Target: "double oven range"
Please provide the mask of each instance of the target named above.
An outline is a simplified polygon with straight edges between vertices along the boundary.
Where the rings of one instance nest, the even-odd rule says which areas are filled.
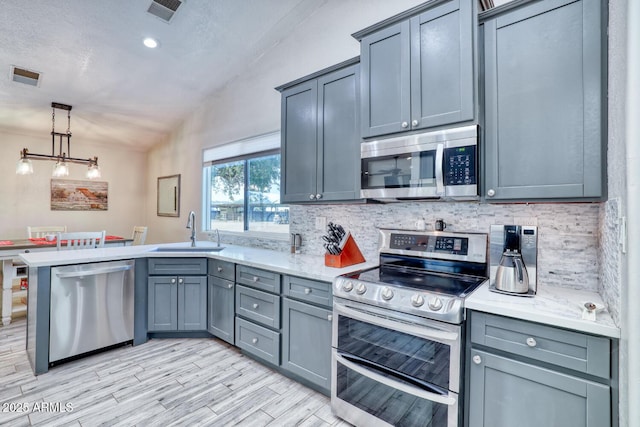
[[[331,405],[336,415],[357,426],[412,426],[457,427],[461,422],[464,340],[464,297],[487,280],[487,235],[471,233],[425,232],[394,230],[380,230],[380,266],[338,277],[333,281],[334,303],[334,318],[332,338],[332,378]]]

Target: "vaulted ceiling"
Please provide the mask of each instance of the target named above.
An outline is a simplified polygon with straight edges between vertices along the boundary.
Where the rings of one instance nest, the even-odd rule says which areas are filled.
[[[327,2],[316,0],[169,0],[179,6],[169,22],[147,12],[152,0],[3,0],[0,6],[0,103],[0,127],[14,133],[48,137],[51,127],[51,101],[72,105],[71,130],[74,136],[89,136],[94,141],[140,147],[142,151],[163,140],[169,132],[206,98],[222,87],[287,35],[289,29]],[[40,73],[39,84],[35,86],[13,81],[11,70],[13,66]],[[65,111],[56,110],[56,131],[65,131],[67,126]],[[151,50],[142,44],[145,37],[158,39],[159,47]]]

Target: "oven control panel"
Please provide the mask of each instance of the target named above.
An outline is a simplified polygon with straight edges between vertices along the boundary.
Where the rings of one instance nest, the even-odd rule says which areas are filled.
[[[388,248],[409,251],[414,251],[436,253],[443,253],[457,255],[467,255],[469,246],[468,238],[464,237],[441,236],[397,233],[392,233]]]

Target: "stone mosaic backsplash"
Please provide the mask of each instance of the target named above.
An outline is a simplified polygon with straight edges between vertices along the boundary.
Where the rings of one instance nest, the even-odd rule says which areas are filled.
[[[325,230],[316,230],[316,218],[320,217],[339,224],[352,233],[367,261],[378,259],[378,228],[413,229],[423,221],[427,230],[433,230],[435,219],[443,219],[447,225],[446,231],[489,233],[490,224],[507,224],[522,223],[520,219],[536,219],[538,228],[538,286],[557,286],[601,292],[598,281],[601,258],[598,252],[601,203],[490,204],[470,202],[413,202],[405,203],[342,205],[291,205],[290,210],[290,232],[302,234],[302,253],[322,255],[324,251],[321,237]]]
[[[600,248],[601,281],[599,284],[598,291],[603,298],[612,317],[616,324],[620,325],[621,287],[620,289],[622,271],[621,270],[622,263],[619,238],[620,230],[620,224],[621,208],[619,199],[613,198],[604,203],[604,207],[601,211],[601,226],[602,234]]]

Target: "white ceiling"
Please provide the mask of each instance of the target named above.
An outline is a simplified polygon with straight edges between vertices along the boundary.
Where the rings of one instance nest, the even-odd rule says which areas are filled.
[[[71,128],[75,140],[82,137],[98,142],[127,145],[146,149],[161,141],[195,108],[286,36],[289,30],[327,2],[318,0],[185,0],[169,24],[146,12],[152,0],[1,0],[0,10],[0,128],[22,134],[48,137],[51,127],[51,101],[72,105]],[[12,65],[43,73],[39,87],[13,82],[9,74]],[[56,109],[56,131],[66,131],[66,113]],[[143,46],[142,41],[147,35],[159,39],[160,47],[153,50]]]

